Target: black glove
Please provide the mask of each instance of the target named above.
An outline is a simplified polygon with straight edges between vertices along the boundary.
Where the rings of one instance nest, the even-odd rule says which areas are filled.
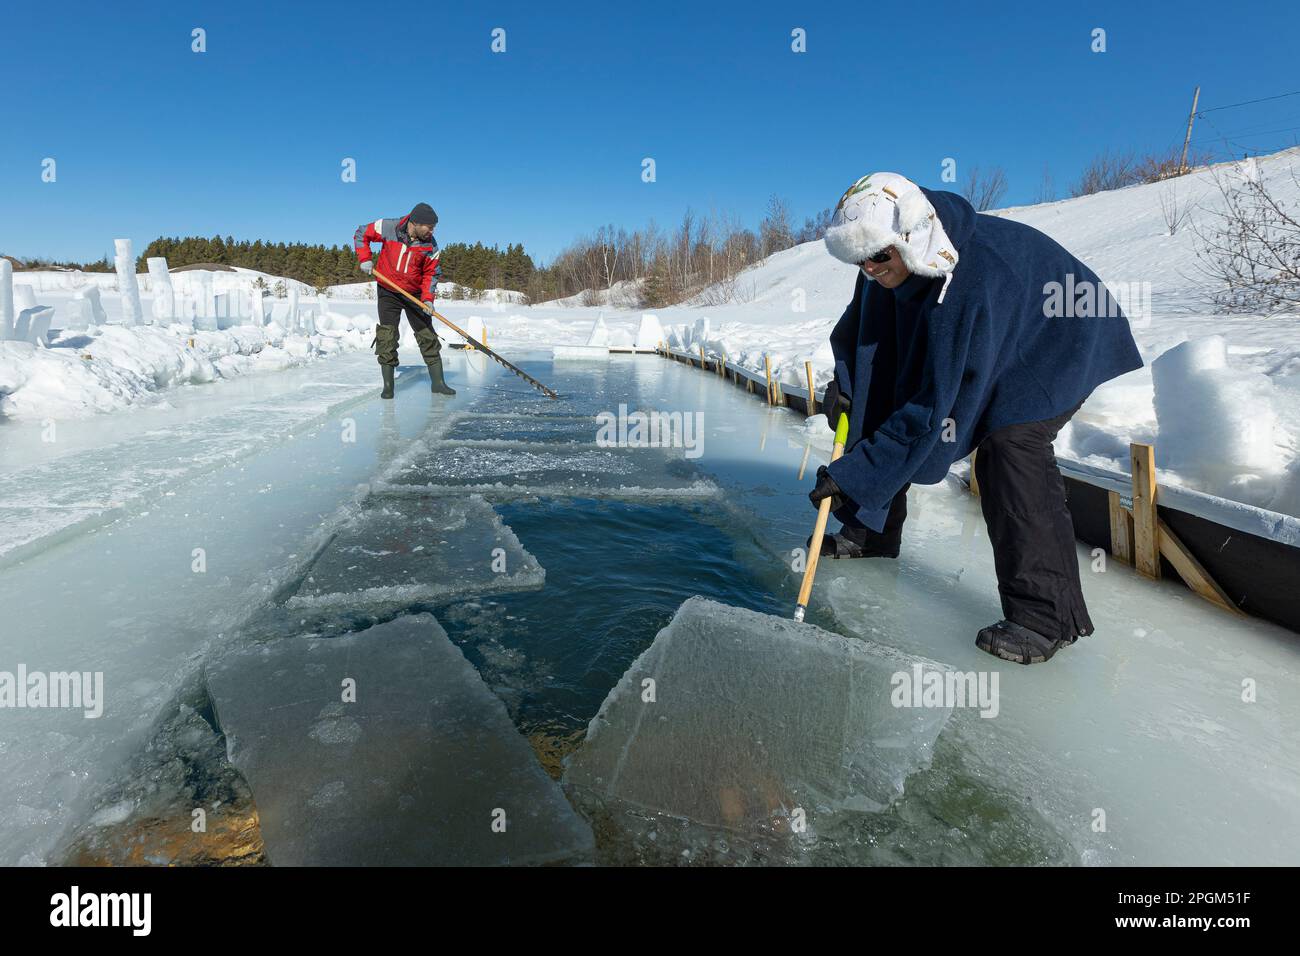
[[[822,404],[829,426],[832,431],[836,430],[840,414],[848,414],[851,406],[850,400],[842,395],[837,381],[833,379],[826,387]]]
[[[848,501],[847,497],[829,474],[827,467],[823,465],[818,468],[816,475],[817,481],[815,486],[808,496],[814,508],[819,508],[823,499],[830,497],[832,502],[831,510],[835,511],[843,507]]]

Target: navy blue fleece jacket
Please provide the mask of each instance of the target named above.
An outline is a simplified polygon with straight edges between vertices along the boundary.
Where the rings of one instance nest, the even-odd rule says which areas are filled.
[[[859,276],[852,300],[830,335],[836,379],[843,394],[851,401],[849,440],[843,458],[828,467],[831,477],[858,507],[857,518],[874,530],[881,531],[890,501],[908,483],[933,484],[942,480],[953,462],[969,454],[989,432],[1009,425],[1052,418],[1070,411],[1102,383],[1143,365],[1125,318],[1092,271],[1051,238],[1027,225],[976,212],[966,200],[953,193],[924,190],[959,255],[942,303],[938,300],[944,281],[914,274],[894,291]],[[1066,284],[1070,274],[1077,295],[1090,284],[1095,306],[1089,310],[1081,298],[1071,317],[1048,317],[1048,283]]]

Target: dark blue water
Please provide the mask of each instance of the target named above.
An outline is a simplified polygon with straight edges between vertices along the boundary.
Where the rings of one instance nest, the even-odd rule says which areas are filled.
[[[466,601],[440,609],[437,615],[450,636],[506,705],[516,725],[542,751],[558,757],[576,745],[605,698],[638,655],[645,650],[686,599],[696,594],[759,611],[789,615],[789,601],[778,598],[736,560],[733,540],[711,522],[706,507],[565,499],[497,505],[497,512],[546,570],[546,584],[541,590]]]

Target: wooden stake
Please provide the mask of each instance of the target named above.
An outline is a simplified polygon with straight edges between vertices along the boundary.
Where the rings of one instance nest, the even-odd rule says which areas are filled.
[[[1146,444],[1130,443],[1130,452],[1132,475],[1132,510],[1134,530],[1134,562],[1138,571],[1149,578],[1159,579],[1161,575],[1157,509],[1157,485],[1153,446]]]
[[[816,407],[816,399],[813,381],[813,375],[810,361],[805,361],[805,367],[808,392],[807,414],[810,416],[817,414]]]
[[[1245,616],[1241,611],[1163,521],[1157,518],[1157,530],[1160,552],[1175,567],[1182,578],[1194,591],[1207,600],[1238,615]]]
[[[1110,491],[1108,497],[1111,549],[1112,557],[1124,564],[1132,566],[1133,562],[1133,524],[1129,511],[1124,507],[1122,497],[1118,492]]]
[[[705,352],[704,347],[702,344],[699,346],[699,350],[701,366],[700,366],[702,371],[706,369]]]
[[[769,405],[774,405],[772,377],[771,379],[771,373],[770,358],[765,353],[764,357],[766,376],[767,399]]]
[[[721,361],[718,367],[718,375],[725,378],[726,374],[727,354],[723,349]]]

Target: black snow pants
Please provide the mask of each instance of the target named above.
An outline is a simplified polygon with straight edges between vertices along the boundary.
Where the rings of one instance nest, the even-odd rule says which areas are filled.
[[[1064,482],[1057,467],[1052,442],[1060,430],[1078,409],[1049,420],[1012,425],[988,434],[977,448],[976,469],[981,506],[992,547],[1004,618],[1052,638],[1068,641],[1094,632],[1081,589],[1073,523],[1067,506]],[[843,533],[866,548],[897,554],[906,515],[906,486],[891,504],[884,531],[875,532],[861,524],[847,507],[835,514],[844,525]]]
[[[429,316],[394,291],[381,286],[377,290],[377,299],[379,326],[376,337],[378,364],[394,366],[398,365],[397,349],[398,345],[400,320],[404,311],[414,332],[417,345],[426,364],[440,363],[440,343]]]

